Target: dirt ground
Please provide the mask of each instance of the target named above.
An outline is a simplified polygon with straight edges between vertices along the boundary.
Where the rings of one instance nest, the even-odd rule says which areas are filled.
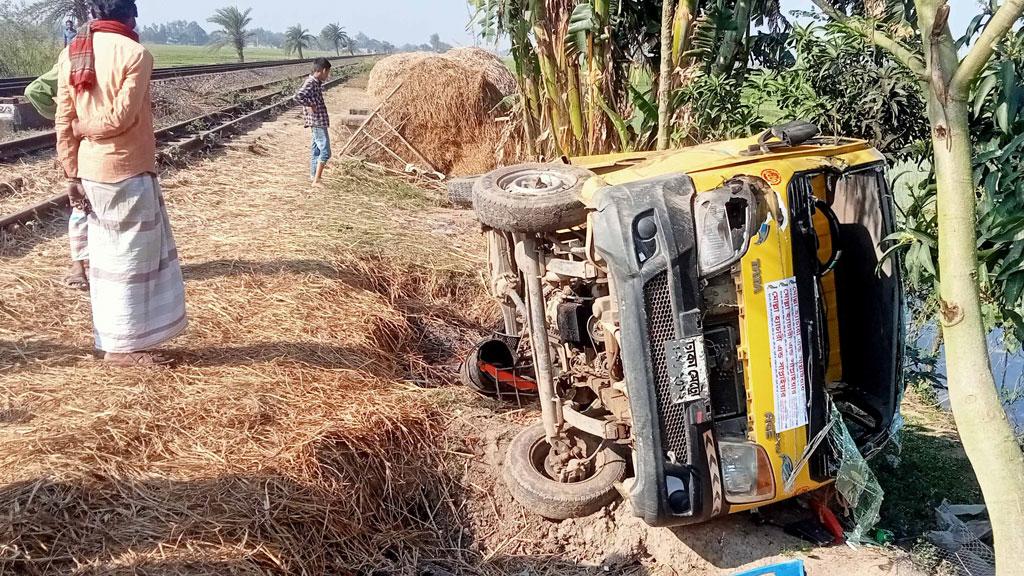
[[[897,550],[813,547],[745,514],[681,530],[648,528],[620,503],[591,518],[555,523],[540,519],[511,500],[500,479],[502,452],[518,428],[538,417],[534,406],[497,405],[453,384],[458,359],[496,312],[481,292],[481,238],[470,213],[446,208],[438,192],[417,188],[351,162],[334,162],[321,189],[308,185],[308,134],[291,112],[215,155],[163,177],[163,186],[185,273],[190,329],[170,346],[184,361],[177,369],[115,370],[93,361],[88,298],[60,287],[68,249],[59,218],[0,237],[0,573],[33,574],[518,574],[724,575],[787,558],[804,558],[810,575],[919,575],[906,554]],[[328,105],[335,117],[368,105],[357,82],[329,92]],[[770,520],[802,513],[794,504],[764,513]],[[337,128],[335,147],[345,135]]]

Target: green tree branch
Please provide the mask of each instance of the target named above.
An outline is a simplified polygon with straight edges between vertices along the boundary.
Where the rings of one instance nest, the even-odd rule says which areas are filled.
[[[980,37],[959,65],[950,82],[950,96],[957,99],[966,99],[970,85],[979,75],[991,57],[997,45],[1004,37],[1024,12],[1024,0],[1008,0],[997,11],[984,29]]]
[[[898,61],[919,76],[924,77],[926,73],[926,69],[924,61],[920,55],[915,53],[885,33],[876,29],[873,24],[862,19],[848,16],[834,7],[829,0],[812,0],[817,7],[833,20],[845,26],[877,46],[888,51]],[[1024,0],[1013,0],[1019,2]]]

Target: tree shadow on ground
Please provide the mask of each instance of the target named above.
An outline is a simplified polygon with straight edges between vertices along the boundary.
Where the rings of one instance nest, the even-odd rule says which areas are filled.
[[[313,341],[309,342],[268,342],[237,346],[187,348],[168,347],[165,351],[177,359],[176,366],[198,368],[244,366],[255,364],[278,363],[293,363],[308,367],[327,369],[365,369],[379,358],[380,354],[364,348],[329,345]]]
[[[56,481],[46,477],[0,486],[0,504],[6,512],[0,519],[0,528],[6,551],[0,558],[0,573],[51,575],[73,573],[82,575],[199,574],[337,574],[451,576],[466,574],[518,574],[524,576],[570,576],[596,574],[643,576],[648,572],[634,559],[610,557],[599,565],[585,566],[554,557],[486,556],[470,550],[474,536],[436,516],[446,498],[458,507],[462,491],[431,469],[416,467],[411,477],[407,466],[387,467],[387,479],[370,474],[355,488],[341,484],[307,483],[279,474],[230,475],[190,480],[114,478],[97,470],[77,480]],[[335,475],[336,455],[319,461],[322,473]],[[457,545],[450,536],[456,531],[461,535]]]
[[[760,513],[770,524],[758,521],[752,514],[743,512],[716,519],[703,524],[672,529],[672,534],[684,545],[710,564],[720,569],[733,569],[810,546],[806,541],[786,534],[779,526],[797,519],[810,517],[811,513],[800,509],[792,500],[760,509]]]
[[[249,260],[219,259],[193,263],[183,263],[181,268],[186,281],[201,281],[232,276],[253,275],[274,275],[285,274],[316,275],[331,279],[343,279],[350,276],[346,271],[333,266],[326,261],[309,259]]]
[[[876,475],[885,494],[881,510],[880,526],[893,531],[898,539],[912,539],[935,527],[935,508],[945,500],[958,504],[981,504],[983,499],[975,474],[959,441],[918,425],[908,424],[901,430],[898,443],[890,444],[884,452],[872,461]]]
[[[63,344],[49,340],[34,340],[24,341],[0,340],[0,374],[36,363],[62,367],[73,366],[86,359],[90,358],[93,352],[91,348]]]
[[[292,363],[308,367],[327,369],[365,369],[371,366],[379,368],[373,361],[381,355],[368,349],[329,345],[312,342],[268,342],[242,346],[183,348],[168,347],[161,350],[177,361],[170,369],[187,367],[198,368],[244,366],[269,363]],[[11,373],[39,364],[51,367],[71,367],[86,362],[98,361],[101,352],[88,347],[69,346],[48,340],[21,342],[0,340],[0,374]]]

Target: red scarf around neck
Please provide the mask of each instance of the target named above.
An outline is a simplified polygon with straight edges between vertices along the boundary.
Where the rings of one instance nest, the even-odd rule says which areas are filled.
[[[95,62],[95,55],[93,49],[93,34],[99,32],[119,34],[138,42],[139,38],[138,34],[122,22],[114,20],[93,20],[86,25],[83,33],[76,37],[69,46],[69,58],[71,66],[70,83],[78,91],[87,90],[96,84]]]

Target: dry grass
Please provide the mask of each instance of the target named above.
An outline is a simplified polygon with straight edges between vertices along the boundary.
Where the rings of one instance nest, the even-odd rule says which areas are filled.
[[[492,52],[476,47],[456,47],[445,53],[446,57],[462,62],[474,68],[483,70],[488,81],[492,83],[504,96],[515,94],[518,90],[518,85],[515,78],[505,63],[496,55]]]
[[[467,48],[454,50],[446,54],[398,54],[379,61],[371,73],[367,92],[379,100],[384,100],[380,115],[429,162],[428,168],[453,176],[479,174],[521,158],[519,130],[507,125],[506,116],[511,108],[505,98],[515,92],[515,80],[498,58],[483,50]],[[387,128],[370,124],[377,142],[362,137],[349,152],[398,169],[405,168],[393,155],[382,148],[382,144],[410,163],[422,164],[417,155]]]
[[[483,71],[487,79],[504,97],[515,93],[519,90],[515,78],[502,60],[495,54],[477,47],[456,47],[443,54],[437,54],[424,52],[402,53],[389,56],[378,61],[373,68],[369,76],[367,88],[369,96],[382,101],[400,83],[407,73],[425,60],[433,58],[445,58],[464,65],[475,70]]]
[[[413,52],[395,54],[381,59],[374,66],[369,75],[367,86],[367,93],[373,98],[379,101],[387,97],[395,87],[399,85],[406,72],[414,66],[426,59],[436,55],[423,52]]]
[[[450,380],[457,355],[494,311],[481,294],[475,271],[480,259],[472,222],[463,214],[438,209],[432,196],[349,165],[331,167],[325,189],[307,190],[307,133],[293,117],[260,131],[273,158],[233,150],[162,179],[183,263],[191,323],[186,335],[171,344],[182,360],[178,368],[154,370],[113,369],[92,360],[88,299],[57,284],[68,254],[59,218],[3,236],[0,246],[0,568],[0,573],[51,574],[349,574],[372,568],[391,573],[411,573],[431,557],[458,572],[472,563],[446,522],[460,514],[460,488],[446,466],[444,427],[448,417],[436,397]]]

